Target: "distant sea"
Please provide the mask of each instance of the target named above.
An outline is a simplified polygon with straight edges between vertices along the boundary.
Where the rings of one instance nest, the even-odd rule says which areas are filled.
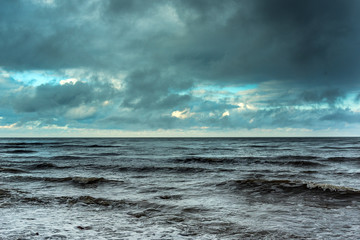
[[[130,139],[98,138],[94,139],[80,138],[19,139],[3,138],[0,142],[0,239],[197,239],[360,239],[360,138],[162,138]]]

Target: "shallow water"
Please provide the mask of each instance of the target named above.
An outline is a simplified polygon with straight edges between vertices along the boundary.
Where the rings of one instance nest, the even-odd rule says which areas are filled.
[[[360,235],[360,138],[259,138],[191,139],[0,139],[0,239],[171,239],[357,239]]]

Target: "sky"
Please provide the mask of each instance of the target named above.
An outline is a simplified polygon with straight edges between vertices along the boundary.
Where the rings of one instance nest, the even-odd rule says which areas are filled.
[[[360,136],[360,0],[120,0],[2,0],[0,4],[0,137],[248,137],[305,136]]]

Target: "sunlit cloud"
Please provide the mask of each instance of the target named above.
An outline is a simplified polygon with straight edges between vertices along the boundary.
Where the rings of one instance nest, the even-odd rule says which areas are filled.
[[[70,84],[74,85],[75,83],[79,81],[79,80],[75,78],[72,78],[68,79],[60,80],[60,85]]]
[[[0,129],[11,129],[16,127],[16,123],[12,123],[14,124],[7,125],[3,125],[1,126],[0,124]]]
[[[171,116],[176,118],[183,119],[189,118],[193,116],[194,115],[196,114],[189,111],[191,110],[187,108],[187,109],[182,110],[184,111],[173,111],[171,114]]]
[[[229,111],[225,111],[222,115],[222,117],[226,117],[231,115],[230,114]]]

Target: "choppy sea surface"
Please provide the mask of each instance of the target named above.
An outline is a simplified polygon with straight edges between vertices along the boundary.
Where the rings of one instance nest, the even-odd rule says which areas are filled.
[[[360,138],[225,138],[115,139],[79,139],[75,138],[55,139],[8,139],[0,139],[0,239],[360,239]]]

